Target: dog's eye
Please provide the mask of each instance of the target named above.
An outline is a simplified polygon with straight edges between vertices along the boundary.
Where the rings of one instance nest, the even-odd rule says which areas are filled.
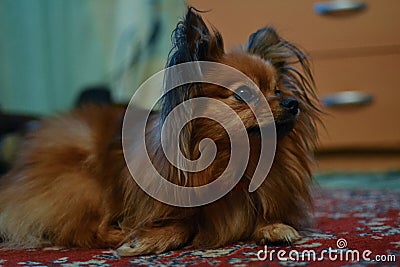
[[[280,97],[281,95],[281,91],[279,89],[275,89],[274,94],[275,92],[275,96]]]
[[[240,86],[240,87],[236,89],[234,97],[238,100],[244,102],[251,102],[255,100],[256,99],[256,95],[254,94],[252,89],[246,86]]]

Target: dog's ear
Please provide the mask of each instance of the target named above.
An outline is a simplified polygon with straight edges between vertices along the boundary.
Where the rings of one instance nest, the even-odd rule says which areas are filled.
[[[286,47],[287,42],[284,41],[272,27],[266,27],[261,29],[250,35],[249,39],[244,48],[249,52],[258,55],[266,60],[270,61],[274,66],[278,67],[282,67],[288,59],[292,57],[293,55],[292,51]]]
[[[290,72],[295,72],[297,76],[302,73],[293,68],[293,65],[300,64],[300,66],[304,75],[298,78],[309,80],[310,83],[313,83],[313,78],[310,69],[310,63],[306,54],[293,44],[280,37],[274,28],[270,27],[265,27],[251,34],[245,48],[250,53],[255,54],[270,62],[283,74]]]
[[[177,24],[172,37],[174,46],[170,54],[167,66],[172,66],[181,63],[193,61],[214,61],[223,55],[224,51],[222,38],[220,33],[216,30],[214,28],[210,31],[202,18],[198,13],[200,13],[192,7],[189,7],[185,18]]]
[[[224,54],[223,41],[220,33],[214,29],[210,31],[196,9],[189,7],[184,19],[178,23],[172,35],[173,47],[168,58],[167,67],[171,67],[181,63],[197,61],[216,61]],[[185,84],[170,91],[163,96],[162,110],[161,115],[162,121],[174,107],[196,95],[201,89],[199,85],[191,84]],[[165,79],[165,83],[168,87],[169,82],[173,82],[181,79],[184,80],[188,77],[181,77],[182,73],[173,69],[169,68],[166,73]],[[191,66],[185,66],[188,70],[192,68],[194,73],[199,71],[199,68]]]

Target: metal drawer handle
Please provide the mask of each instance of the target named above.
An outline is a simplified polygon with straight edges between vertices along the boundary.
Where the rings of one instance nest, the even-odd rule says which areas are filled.
[[[319,2],[314,4],[314,9],[315,13],[322,15],[326,15],[330,14],[341,13],[351,11],[360,11],[366,8],[367,6],[366,4],[360,1],[354,0],[331,0],[333,1],[323,2]]]
[[[370,94],[365,92],[355,91],[344,91],[346,92],[341,92],[330,95],[324,97],[322,101],[325,106],[330,107],[335,107],[354,106],[367,105],[372,103],[373,101],[373,96]]]

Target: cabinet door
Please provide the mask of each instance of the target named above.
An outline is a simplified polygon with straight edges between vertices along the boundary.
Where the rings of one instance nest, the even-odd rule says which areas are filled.
[[[322,148],[338,148],[345,147],[349,148],[372,147],[400,148],[400,84],[399,80],[400,74],[400,54],[395,55],[382,55],[359,57],[321,59],[314,62],[315,75],[319,95],[322,97],[344,91],[356,91],[365,92],[371,94],[373,98],[371,105],[359,106],[338,106],[324,109],[327,115],[323,116],[323,120],[326,126],[326,130],[320,129],[321,142]]]

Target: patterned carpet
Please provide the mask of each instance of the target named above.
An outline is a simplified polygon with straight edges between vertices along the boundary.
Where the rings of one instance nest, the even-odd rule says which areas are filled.
[[[390,190],[378,189],[359,190],[355,189],[335,189],[341,185],[328,185],[322,180],[321,185],[335,188],[317,188],[315,195],[317,229],[292,246],[268,246],[265,254],[265,246],[258,246],[253,243],[239,243],[215,250],[182,250],[155,255],[136,257],[119,258],[114,255],[112,250],[76,250],[50,247],[52,248],[26,250],[22,251],[0,251],[0,266],[400,266],[400,192]]]

